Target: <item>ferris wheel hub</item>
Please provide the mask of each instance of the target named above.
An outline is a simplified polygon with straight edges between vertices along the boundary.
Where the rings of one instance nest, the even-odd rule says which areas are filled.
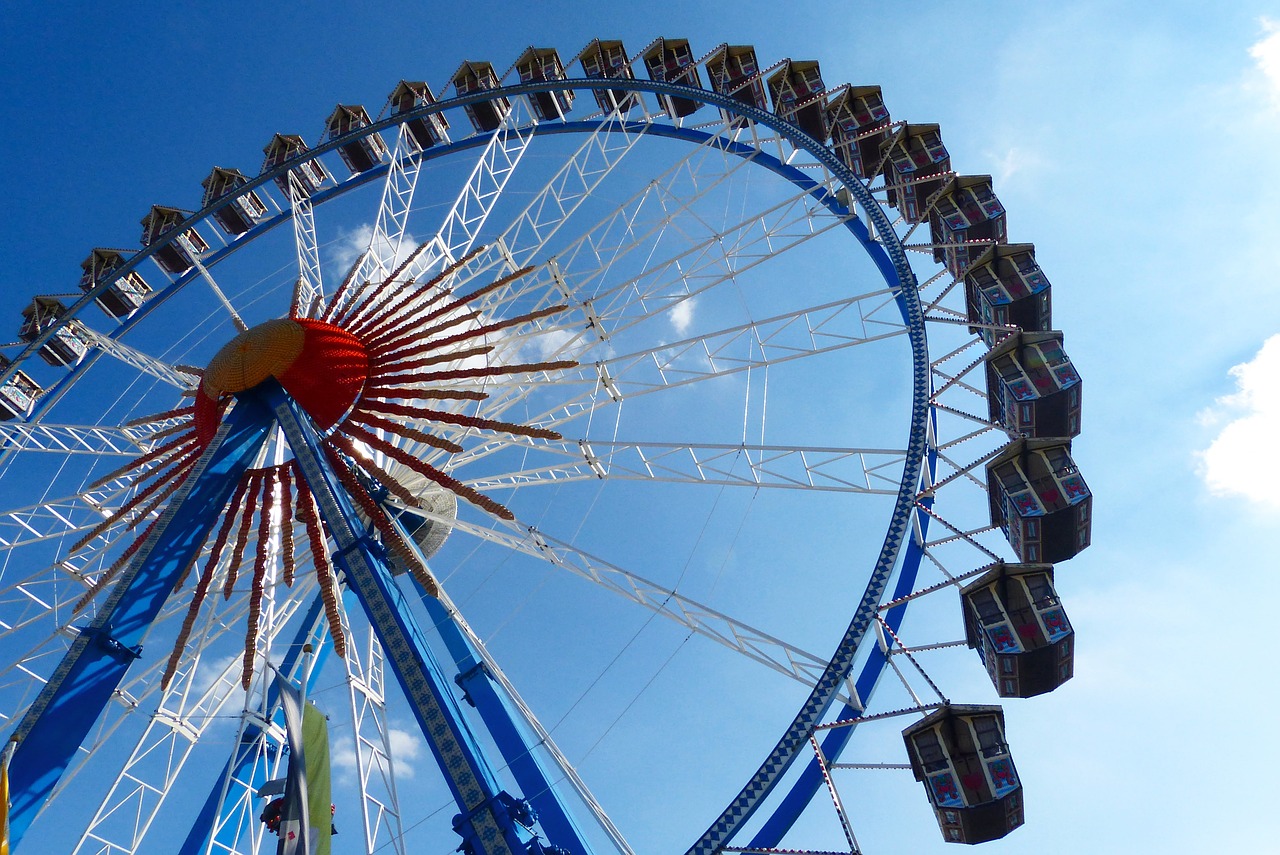
[[[355,335],[335,325],[320,320],[280,318],[267,321],[239,334],[218,351],[206,368],[196,398],[196,430],[205,443],[212,438],[220,420],[224,398],[250,389],[270,378],[276,379],[323,431],[335,426],[356,402],[369,374],[369,357],[366,347]]]

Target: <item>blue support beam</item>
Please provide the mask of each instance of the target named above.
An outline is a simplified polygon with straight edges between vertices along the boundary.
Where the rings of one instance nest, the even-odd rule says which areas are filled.
[[[540,824],[548,839],[574,855],[590,855],[594,851],[580,828],[562,802],[554,786],[556,778],[544,765],[541,756],[536,750],[539,740],[523,723],[470,640],[459,627],[453,614],[437,599],[416,586],[429,615],[449,650],[459,671],[455,680],[476,709],[522,792],[535,810]]]
[[[220,516],[242,474],[253,463],[275,420],[256,402],[240,402],[232,410],[121,579],[115,585],[90,624],[83,628],[14,732],[18,745],[10,765],[10,841],[16,847],[116,690],[131,664],[142,655],[141,639],[173,591],[178,577],[202,546]]]
[[[336,549],[333,558],[344,575],[347,586],[356,594],[381,642],[386,655],[460,810],[453,825],[463,839],[463,851],[471,855],[520,855],[542,851],[526,827],[531,821],[523,803],[505,793],[468,725],[444,675],[410,609],[410,603],[393,579],[384,548],[365,528],[353,504],[330,467],[313,423],[274,381],[268,381],[243,395],[258,398],[273,410],[291,446],[300,471],[315,498]]]

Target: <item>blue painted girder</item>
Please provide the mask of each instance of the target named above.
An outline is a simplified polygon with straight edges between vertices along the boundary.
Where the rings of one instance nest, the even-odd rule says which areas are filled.
[[[133,662],[141,655],[141,639],[173,591],[178,576],[204,544],[211,528],[217,523],[241,475],[252,464],[275,422],[270,413],[254,402],[240,402],[230,413],[121,579],[114,586],[89,626],[83,628],[13,734],[19,742],[9,768],[11,801],[10,818],[11,845],[16,847]]]
[[[502,790],[493,771],[469,727],[445,677],[411,611],[409,601],[395,583],[382,545],[365,530],[357,511],[329,465],[314,426],[276,382],[270,380],[244,394],[259,398],[274,411],[336,547],[333,558],[343,573],[348,587],[357,596],[427,741],[460,810],[454,826],[475,855],[503,855],[530,852],[530,834],[515,817],[519,805]]]
[[[460,671],[455,680],[475,707],[517,783],[536,811],[539,822],[550,841],[574,855],[590,855],[593,851],[587,838],[561,800],[555,786],[560,777],[543,766],[538,749],[541,741],[522,721],[504,692],[496,682],[473,645],[458,625],[456,615],[448,610],[439,599],[425,592],[415,584],[429,615]],[[414,542],[406,535],[408,543]]]

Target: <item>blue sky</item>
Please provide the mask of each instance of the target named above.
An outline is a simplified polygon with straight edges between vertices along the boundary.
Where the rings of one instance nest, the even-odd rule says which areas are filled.
[[[656,35],[688,37],[699,53],[723,41],[754,44],[762,57],[818,58],[827,82],[879,83],[894,118],[939,123],[954,162],[966,172],[991,173],[1009,216],[1010,239],[1032,242],[1055,288],[1054,317],[1085,383],[1084,432],[1072,449],[1095,495],[1093,546],[1058,571],[1058,586],[1079,636],[1075,678],[1051,696],[1007,706],[1014,753],[1028,788],[1028,826],[983,850],[996,853],[1267,851],[1275,846],[1266,783],[1279,755],[1261,728],[1278,702],[1270,620],[1279,591],[1270,548],[1280,530],[1280,503],[1269,458],[1280,407],[1280,300],[1274,252],[1280,219],[1274,200],[1280,181],[1274,142],[1280,130],[1280,5],[1250,1],[1215,10],[1200,3],[790,3],[686,3],[655,16],[621,4],[386,3],[374,14],[342,4],[230,3],[193,6],[51,3],[0,12],[0,80],[11,128],[0,138],[2,219],[0,307],[14,327],[31,293],[71,293],[91,246],[136,246],[138,220],[154,202],[196,207],[200,181],[214,163],[256,172],[262,146],[276,130],[316,138],[334,102],[378,105],[398,79],[427,79],[438,90],[461,58],[486,58],[502,69],[528,44],[553,45],[570,56],[592,37],[621,37],[633,52]],[[863,840],[869,853],[941,851],[918,783],[881,783],[896,830]],[[655,672],[652,662],[631,664],[624,637],[600,641],[603,660],[583,662],[584,673],[617,677],[606,661],[616,654],[630,670],[600,712],[642,732],[662,723],[623,714]],[[638,805],[648,825],[662,824],[651,786],[634,785],[607,807],[625,827],[629,804]],[[752,685],[727,684],[722,708],[698,711],[708,717],[751,714]],[[649,644],[659,661],[682,646],[674,635]],[[665,838],[647,828],[636,835],[661,853]],[[842,784],[846,803],[879,799]],[[697,671],[681,650],[673,669]],[[627,745],[608,742],[599,751],[626,754]]]

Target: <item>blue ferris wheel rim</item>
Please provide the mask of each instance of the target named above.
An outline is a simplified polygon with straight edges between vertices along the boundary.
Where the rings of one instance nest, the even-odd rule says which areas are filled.
[[[840,686],[849,678],[877,609],[896,573],[895,598],[910,591],[923,553],[909,534],[927,530],[929,517],[916,501],[921,485],[932,477],[930,364],[923,309],[906,253],[887,216],[866,185],[828,148],[782,117],[712,91],[659,81],[632,79],[566,79],[512,84],[439,101],[374,122],[326,142],[254,178],[189,217],[156,242],[133,255],[77,300],[59,321],[66,324],[110,286],[189,229],[206,221],[217,211],[301,165],[352,142],[412,120],[490,100],[564,90],[610,89],[687,98],[769,127],[834,175],[866,214],[877,237],[832,194],[809,175],[756,148],[726,139],[720,146],[728,153],[748,158],[805,191],[839,217],[863,247],[891,289],[903,319],[912,356],[913,378],[905,465],[882,547],[858,606],[823,675],[773,751],[724,812],[689,849],[689,853],[711,853],[725,845],[772,793],[818,721],[829,712]],[[700,144],[719,136],[708,131],[655,121],[619,121],[605,115],[592,120],[535,122],[534,134],[587,134],[613,121],[618,130]],[[811,769],[769,817],[751,845],[774,846],[807,804],[815,779]],[[291,218],[289,208],[262,221],[202,260],[210,268]],[[111,335],[122,336],[200,274],[192,268],[158,291]],[[311,196],[313,204],[320,205],[378,179],[391,167],[384,162]],[[95,350],[49,390],[31,419],[37,419],[65,393],[103,351]],[[493,134],[477,133],[455,142],[434,146],[414,155],[425,162],[484,146]],[[856,681],[859,696],[868,697],[888,662],[882,653],[873,649]],[[14,374],[56,331],[56,325],[30,344],[0,375],[0,383]],[[888,615],[891,625],[900,624],[905,606]]]

